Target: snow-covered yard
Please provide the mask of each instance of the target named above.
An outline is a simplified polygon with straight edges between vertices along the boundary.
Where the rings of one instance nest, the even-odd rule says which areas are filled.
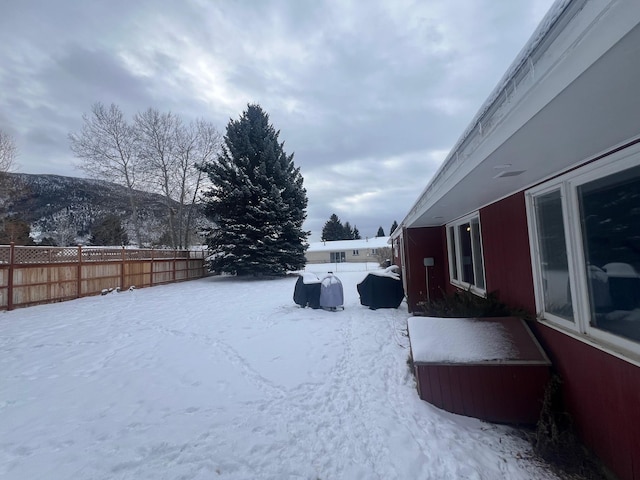
[[[420,400],[407,365],[406,308],[373,310],[360,306],[356,286],[367,273],[363,271],[342,271],[349,267],[341,264],[336,273],[344,284],[345,310],[336,312],[299,308],[292,299],[296,277],[266,281],[243,281],[228,277],[218,277],[0,313],[0,477],[7,480],[38,479],[385,479],[547,479],[558,478],[532,456],[530,445],[504,427],[446,413]],[[327,271],[322,264],[315,271]]]

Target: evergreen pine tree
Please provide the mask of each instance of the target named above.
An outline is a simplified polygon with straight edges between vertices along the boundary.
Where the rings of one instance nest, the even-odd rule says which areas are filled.
[[[16,245],[34,245],[34,241],[30,236],[30,226],[27,222],[15,217],[10,217],[4,221],[4,229],[0,233],[0,244],[8,245],[13,242]]]
[[[383,237],[385,236],[383,228],[380,226],[377,232],[376,237]]]
[[[357,228],[358,227],[354,225],[353,232],[353,239],[356,240],[360,240],[361,238],[359,231]]]
[[[269,122],[268,114],[258,105],[249,104],[238,120],[229,120],[222,150],[215,161],[203,165],[202,169],[207,173],[212,184],[211,189],[205,193],[205,212],[217,225],[207,241],[212,252],[211,268],[216,271],[242,275],[284,275],[287,271],[301,269],[305,263],[306,239],[309,233],[301,229],[306,216],[307,198],[299,168],[294,167],[293,155],[287,155],[278,139],[279,134]]]
[[[122,226],[120,218],[113,214],[109,214],[95,224],[92,228],[90,242],[93,245],[111,246],[128,244],[128,236],[125,229]]]
[[[334,212],[330,218],[325,224],[322,231],[322,235],[321,240],[325,241],[329,241],[342,240],[344,236],[344,228],[338,216]]]
[[[349,222],[348,221],[344,223],[343,228],[343,238],[341,239],[348,240],[353,240],[354,238],[354,233],[352,227],[351,227]]]
[[[394,220],[394,221],[390,229],[389,233],[390,237],[393,233],[398,227],[397,221]]]

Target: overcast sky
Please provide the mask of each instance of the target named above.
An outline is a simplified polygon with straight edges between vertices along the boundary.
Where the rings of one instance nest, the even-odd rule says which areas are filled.
[[[149,107],[175,112],[187,119],[199,117],[213,121],[224,134],[229,118],[237,119],[249,103],[258,103],[269,113],[270,119],[303,174],[309,199],[307,228],[312,231],[311,241],[319,240],[323,224],[332,213],[358,227],[362,236],[374,236],[380,225],[388,235],[391,222],[401,220],[552,5],[553,0],[170,0],[36,0],[1,0],[0,19],[0,129],[13,134],[20,151],[17,172],[83,176],[69,148],[68,133],[80,130],[83,116],[95,102],[114,103],[130,116]]]

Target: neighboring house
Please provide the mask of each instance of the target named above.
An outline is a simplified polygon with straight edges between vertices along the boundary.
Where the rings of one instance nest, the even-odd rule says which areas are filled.
[[[401,264],[410,311],[416,312],[418,301],[466,288],[480,296],[496,291],[503,302],[529,311],[537,319],[530,324],[563,381],[563,396],[581,439],[621,479],[640,479],[640,2],[636,0],[563,0],[556,3],[392,236],[396,264]]]
[[[305,254],[308,263],[333,263],[356,262],[378,262],[377,256],[381,248],[390,247],[389,241],[389,237],[376,237],[357,240],[349,240],[318,242],[311,242]]]

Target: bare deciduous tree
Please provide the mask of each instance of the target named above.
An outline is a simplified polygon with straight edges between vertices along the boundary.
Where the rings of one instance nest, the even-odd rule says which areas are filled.
[[[392,249],[389,247],[382,247],[376,249],[375,257],[381,267],[387,267],[393,263]]]
[[[134,192],[134,188],[142,188],[161,194],[164,198],[167,210],[167,237],[174,248],[185,248],[189,246],[198,197],[203,183],[206,178],[199,166],[208,161],[218,153],[221,143],[221,136],[211,123],[201,120],[185,124],[180,117],[172,113],[163,113],[153,108],[136,114],[132,122],[128,124],[119,108],[112,104],[108,109],[98,102],[92,108],[91,115],[83,115],[84,124],[81,133],[69,135],[72,151],[84,161],[80,167],[93,177],[117,182],[130,188],[134,227],[137,243],[142,244]]]
[[[9,173],[14,167],[18,152],[17,146],[12,136],[4,131],[0,130],[0,173]]]
[[[8,219],[9,212],[8,208],[17,191],[17,187],[7,174],[13,170],[18,153],[17,146],[13,137],[0,129],[0,230],[4,231],[7,226],[4,222]]]
[[[173,178],[176,167],[175,143],[177,130],[181,128],[181,120],[172,113],[162,113],[155,109],[149,108],[145,112],[136,114],[134,123],[140,149],[139,153],[143,170],[145,174],[145,182],[155,191],[164,196],[167,210],[168,234],[173,248],[177,247],[175,220],[176,213],[173,200],[175,188]]]
[[[176,152],[177,165],[176,174],[179,209],[178,218],[180,222],[179,229],[181,233],[180,241],[184,247],[188,247],[190,243],[190,235],[197,206],[197,200],[207,176],[200,167],[216,156],[220,150],[222,139],[220,134],[212,123],[202,120],[198,120],[177,131]]]
[[[70,246],[76,244],[76,237],[78,233],[78,227],[75,222],[73,214],[67,209],[57,212],[52,217],[54,231],[48,232],[54,240],[57,246]]]
[[[135,193],[139,163],[137,138],[134,127],[128,123],[120,109],[114,103],[108,108],[99,102],[92,106],[91,113],[82,115],[84,123],[81,132],[69,134],[72,152],[83,161],[80,166],[90,177],[111,181],[125,186],[128,190],[135,236],[138,246],[142,244],[138,214],[138,207]]]
[[[167,208],[169,237],[173,248],[184,248],[189,247],[194,213],[196,208],[196,202],[203,181],[206,177],[198,166],[209,160],[218,153],[221,143],[221,137],[212,123],[201,120],[185,124],[181,118],[171,113],[162,113],[154,109],[149,109],[143,113],[135,115],[135,123],[146,177],[152,188],[164,196]]]

